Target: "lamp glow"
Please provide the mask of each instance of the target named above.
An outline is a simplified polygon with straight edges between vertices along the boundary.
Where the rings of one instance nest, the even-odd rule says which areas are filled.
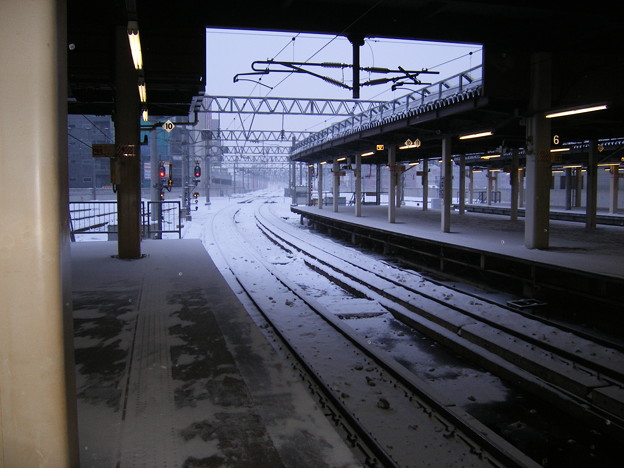
[[[483,132],[465,135],[459,137],[460,140],[479,138],[493,135],[493,131],[485,131],[487,132]]]
[[[500,154],[494,154],[490,155],[486,155],[479,157],[482,159],[488,160],[491,159],[500,158]]]
[[[365,157],[374,155],[374,152],[369,152],[361,154],[361,157]]]
[[[143,103],[147,102],[146,93],[146,86],[144,82],[140,82],[138,85],[138,86],[140,101]]]
[[[138,23],[135,21],[129,21],[127,30],[131,52],[134,65],[136,70],[141,70],[143,67],[143,62],[141,48],[140,37],[138,27]]]
[[[148,110],[145,107],[142,111],[142,117],[143,121],[148,122],[149,120]]]
[[[603,110],[607,109],[607,105],[599,105],[595,106],[573,109],[559,112],[552,113],[545,115],[545,118],[554,118],[573,115]]]

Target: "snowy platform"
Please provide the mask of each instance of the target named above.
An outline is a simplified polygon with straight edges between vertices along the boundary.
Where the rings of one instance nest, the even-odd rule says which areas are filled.
[[[330,207],[291,206],[291,211],[336,219],[341,221],[393,232],[423,239],[497,253],[526,260],[617,277],[624,278],[624,229],[616,226],[599,226],[594,230],[589,231],[580,223],[555,220],[550,221],[550,245],[548,249],[527,249],[524,245],[524,220],[511,221],[507,216],[478,213],[451,213],[451,233],[441,233],[440,212],[435,210],[423,211],[421,207],[403,206],[397,209],[396,223],[388,223],[387,218],[388,207],[380,205],[368,205],[362,207],[362,217],[355,217],[355,207],[339,207],[339,212],[335,213]]]
[[[285,359],[276,353],[223,278],[199,240],[156,240],[142,242],[143,258],[136,260],[116,259],[117,244],[113,242],[85,242],[72,244],[72,262],[75,348],[81,467],[116,466],[120,467],[271,466],[355,466],[359,465]]]

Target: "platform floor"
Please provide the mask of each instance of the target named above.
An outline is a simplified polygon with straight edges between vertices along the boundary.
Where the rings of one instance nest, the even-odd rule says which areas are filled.
[[[226,466],[249,467],[341,467],[360,466],[286,360],[277,354],[221,275],[199,240],[177,240],[143,241],[144,258],[136,260],[116,259],[116,242],[81,242],[72,244],[72,263],[78,415],[82,467],[213,467]]]
[[[348,222],[425,239],[448,243],[502,254],[537,262],[617,277],[624,278],[624,227],[599,225],[596,229],[587,230],[583,223],[567,221],[550,220],[549,249],[527,249],[524,244],[524,217],[512,222],[508,216],[478,213],[465,213],[461,215],[457,212],[451,213],[451,233],[441,232],[441,212],[436,210],[423,211],[421,207],[411,206],[402,206],[396,210],[396,223],[388,223],[388,207],[384,205],[366,205],[362,207],[362,217],[355,217],[355,206],[340,206],[338,212],[333,212],[333,206],[318,207],[317,206],[293,206],[296,212],[307,212]]]

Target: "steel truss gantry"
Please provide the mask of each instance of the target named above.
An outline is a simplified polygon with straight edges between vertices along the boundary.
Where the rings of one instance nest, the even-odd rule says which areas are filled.
[[[273,130],[215,130],[207,129],[202,131],[202,140],[213,141],[234,141],[241,142],[245,141],[254,142],[287,142],[298,141],[307,138],[315,132],[307,131]]]
[[[353,99],[328,99],[306,98],[264,97],[220,96],[205,96],[202,101],[198,112],[221,113],[279,115],[285,114],[292,115],[338,116],[350,116],[369,111],[382,105],[386,101],[372,101]]]

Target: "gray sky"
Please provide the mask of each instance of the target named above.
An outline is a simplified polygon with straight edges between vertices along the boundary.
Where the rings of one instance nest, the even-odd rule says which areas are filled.
[[[352,46],[345,37],[260,31],[218,30],[208,29],[207,34],[207,58],[206,95],[291,97],[312,98],[352,99],[351,91],[325,82],[318,78],[302,74],[272,73],[261,77],[248,76],[244,78],[260,81],[264,86],[247,81],[232,82],[235,74],[251,72],[252,61],[272,59],[282,61],[352,63]],[[361,50],[361,67],[383,67],[395,69],[400,66],[407,70],[420,70],[424,68],[440,72],[439,75],[421,75],[421,81],[434,83],[444,78],[481,64],[481,46],[473,44],[434,43],[378,38],[366,38]],[[282,125],[282,116],[256,117],[246,116],[242,124],[239,118],[232,115],[221,115],[221,129],[264,129],[308,130],[317,131],[345,118],[309,117],[286,116]],[[361,87],[360,99],[381,100],[391,100],[408,93],[408,89],[391,91],[391,83],[381,85]],[[314,67],[314,72],[331,77],[351,85],[351,69],[329,69]],[[371,74],[363,72],[360,81],[385,77],[380,74]]]

